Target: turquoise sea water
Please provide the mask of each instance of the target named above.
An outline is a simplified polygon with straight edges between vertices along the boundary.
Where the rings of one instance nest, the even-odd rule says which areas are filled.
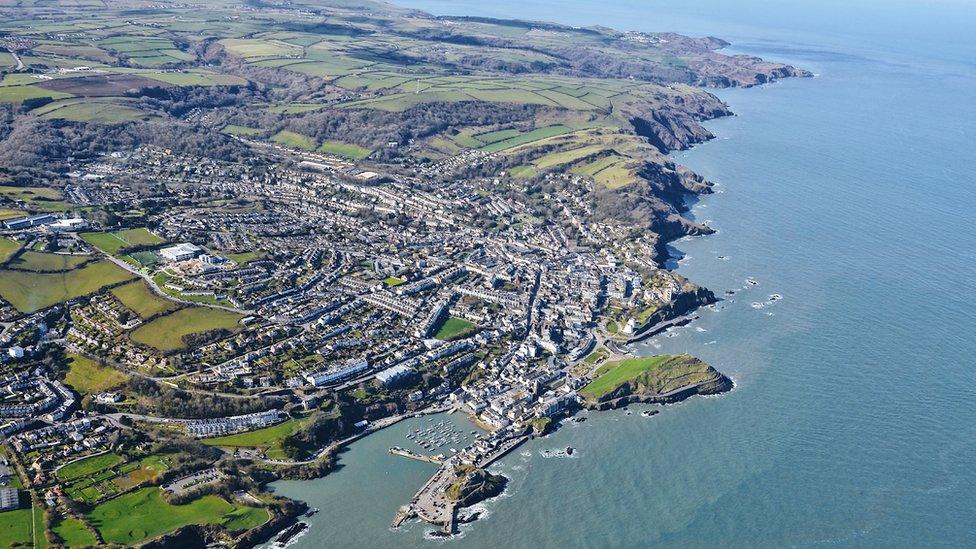
[[[444,545],[461,547],[830,546],[976,546],[976,303],[976,145],[976,7],[966,2],[717,2],[598,2],[591,0],[530,2],[416,1],[406,3],[431,12],[530,18],[640,30],[668,30],[729,38],[735,50],[793,63],[818,73],[818,78],[788,80],[758,89],[716,91],[739,115],[707,124],[719,138],[674,157],[717,183],[719,193],[698,201],[693,214],[720,230],[716,235],[677,242],[681,272],[719,294],[733,288],[738,293],[688,327],[645,344],[641,352],[691,352],[735,378],[737,389],[720,397],[691,399],[650,418],[616,412],[589,415],[588,420],[526,445],[497,465],[513,482],[504,496],[486,504],[487,518],[465,527],[460,540],[424,541],[425,525],[414,524],[396,533],[387,529],[393,514],[427,478],[433,468],[385,454],[413,427],[406,422],[354,444],[342,457],[343,469],[319,481],[277,483],[279,493],[302,499],[322,509],[295,547],[391,547]],[[542,458],[540,451],[570,445],[580,449],[574,458]]]

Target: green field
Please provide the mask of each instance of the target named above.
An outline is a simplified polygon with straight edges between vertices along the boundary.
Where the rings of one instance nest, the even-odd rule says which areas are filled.
[[[709,365],[689,355],[657,355],[657,356],[634,358],[608,362],[597,369],[595,379],[581,390],[580,394],[589,400],[597,400],[611,392],[624,383],[634,382],[640,390],[653,394],[662,394],[714,378],[716,373]]]
[[[0,87],[0,102],[9,102],[19,104],[26,100],[47,97],[54,99],[61,99],[71,97],[70,94],[45,89],[35,85],[23,85],[19,86],[4,86]]]
[[[48,119],[60,119],[79,122],[97,122],[111,124],[133,121],[148,116],[148,114],[135,108],[114,102],[86,102],[68,104],[54,110],[46,112],[42,117]],[[7,88],[0,88],[2,90]]]
[[[30,202],[37,199],[56,200],[63,198],[59,190],[49,187],[30,187],[8,186],[0,186],[0,195],[15,200],[20,200]]]
[[[30,313],[70,299],[93,293],[105,286],[131,279],[133,275],[108,261],[96,261],[81,268],[61,273],[41,273],[7,270],[0,270],[0,295],[21,312]]]
[[[122,457],[116,454],[109,452],[70,463],[62,467],[56,471],[56,475],[63,481],[68,481],[91,475],[100,471],[113,467],[122,462]]]
[[[296,56],[302,54],[302,48],[294,45],[283,42],[257,39],[224,39],[219,42],[232,54],[249,59],[263,57]]]
[[[194,306],[185,308],[158,318],[140,327],[131,333],[131,338],[135,341],[163,351],[171,351],[184,348],[185,344],[182,338],[185,335],[219,329],[235,330],[238,326],[241,315],[223,310]]]
[[[206,496],[184,505],[172,505],[163,500],[161,488],[147,487],[110,500],[95,507],[87,517],[102,535],[106,542],[130,545],[158,536],[189,524],[219,524],[231,530],[240,530],[254,528],[269,520],[269,513],[263,509],[232,504],[216,496]]]
[[[476,328],[476,324],[463,319],[455,317],[449,317],[441,326],[434,336],[437,339],[446,340],[459,339],[473,332]]]
[[[319,147],[319,151],[324,153],[331,154],[357,160],[364,159],[372,153],[372,150],[361,147],[357,145],[332,141],[326,141]]]
[[[524,133],[516,132],[515,134],[496,141],[485,141],[487,144],[480,149],[487,152],[497,152],[512,148],[544,139],[568,133],[574,129],[561,125],[556,125],[537,129]],[[477,135],[475,137],[480,140],[487,136]]]
[[[404,283],[404,280],[397,277],[392,276],[384,279],[384,284],[388,287],[395,287],[400,285]]]
[[[21,247],[21,243],[16,241],[5,238],[0,238],[0,263],[5,262]]]
[[[84,241],[101,250],[113,256],[117,255],[122,249],[134,246],[151,246],[163,243],[165,240],[144,228],[137,228],[111,232],[93,232],[81,233],[80,236]]]
[[[607,149],[604,145],[591,145],[573,149],[547,154],[536,160],[532,163],[538,168],[543,169],[551,168],[556,166],[573,162],[598,153]]]
[[[303,420],[290,419],[282,423],[269,427],[249,432],[215,438],[203,439],[202,443],[213,446],[232,448],[257,448],[263,450],[270,459],[284,459],[285,457],[282,447],[283,439],[297,431],[302,426]]]
[[[79,267],[91,259],[91,256],[76,256],[61,254],[57,254],[27,250],[10,263],[9,266],[19,269],[42,272],[55,272],[72,270]]]
[[[287,147],[312,151],[316,148],[315,141],[311,138],[307,136],[286,130],[282,130],[274,135],[271,140]]]
[[[64,544],[70,548],[75,548],[95,545],[96,541],[94,536],[85,526],[82,522],[75,518],[65,517],[52,527],[53,531],[64,540]]]
[[[31,547],[34,539],[40,544],[44,544],[44,537],[42,532],[35,533],[33,526],[34,521],[38,524],[39,530],[43,530],[41,514],[34,518],[31,508],[0,512],[0,547]]]
[[[145,319],[160,313],[175,309],[179,307],[178,303],[163,298],[153,293],[145,282],[140,279],[127,284],[113,288],[111,292],[123,305]]]
[[[87,358],[76,354],[68,354],[69,370],[65,378],[65,383],[80,393],[87,394],[101,393],[120,386],[128,380],[128,376],[119,370],[106,366],[102,366]]]

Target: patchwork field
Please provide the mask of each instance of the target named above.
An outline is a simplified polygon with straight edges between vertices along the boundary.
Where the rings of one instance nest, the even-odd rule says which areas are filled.
[[[215,496],[206,496],[184,505],[171,505],[164,500],[159,487],[149,487],[132,492],[98,505],[89,513],[88,518],[103,536],[106,542],[131,545],[190,524],[218,524],[233,531],[257,527],[268,520],[269,516],[267,510],[232,504]]]
[[[242,316],[238,314],[213,308],[192,306],[158,318],[138,328],[131,333],[131,338],[135,341],[163,351],[171,351],[180,349],[186,346],[182,336],[219,329],[235,330]]]
[[[88,264],[81,268],[59,273],[39,273],[9,270],[0,270],[0,295],[21,312],[30,313],[70,299],[93,293],[105,286],[129,280],[133,275],[108,261],[97,261]]]

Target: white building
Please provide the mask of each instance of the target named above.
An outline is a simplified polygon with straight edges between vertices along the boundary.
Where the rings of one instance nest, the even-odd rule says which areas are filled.
[[[204,251],[199,247],[189,243],[181,243],[176,245],[160,250],[160,255],[170,261],[184,261],[195,257]]]
[[[63,219],[49,225],[48,224],[48,229],[54,232],[76,232],[87,228],[89,225],[87,221],[81,218],[69,218],[67,219]]]

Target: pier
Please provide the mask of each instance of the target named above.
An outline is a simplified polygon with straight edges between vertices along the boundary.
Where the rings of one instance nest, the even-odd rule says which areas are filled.
[[[430,456],[414,452],[410,450],[399,447],[393,447],[389,449],[389,454],[396,455],[419,461],[440,465],[444,463],[443,459],[436,456]]]

